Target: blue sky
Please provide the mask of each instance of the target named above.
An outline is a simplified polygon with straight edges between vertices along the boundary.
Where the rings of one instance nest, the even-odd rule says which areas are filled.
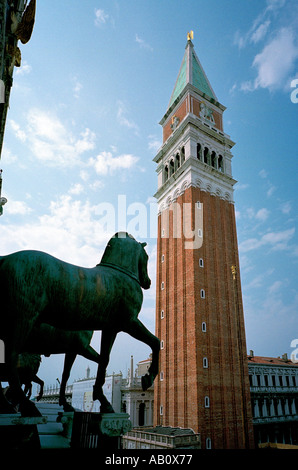
[[[227,107],[224,116],[224,129],[234,142],[232,168],[236,180],[235,201],[247,343],[247,350],[253,349],[256,355],[276,356],[292,352],[291,342],[298,337],[297,255],[297,141],[298,105],[292,81],[298,78],[298,5],[294,0],[208,0],[138,0],[38,1],[35,26],[30,43],[20,45],[23,66],[15,69],[1,161],[3,172],[2,195],[8,199],[1,219],[1,255],[24,249],[39,249],[75,264],[91,267],[98,263],[113,227],[104,225],[103,208],[115,210],[114,225],[116,230],[126,228],[141,241],[147,241],[150,260],[149,270],[153,285],[145,294],[140,319],[154,332],[155,298],[156,233],[154,195],[157,188],[154,157],[161,144],[162,132],[159,122],[166,111],[184,53],[187,31],[194,30],[194,47],[219,101]],[[133,354],[135,362],[149,357],[150,349],[124,334],[118,334],[107,372],[126,372]],[[62,375],[62,357],[53,356],[43,360],[39,374],[49,385]],[[83,377],[88,363],[94,375],[97,366],[79,358],[73,367],[72,380]],[[99,332],[93,339],[94,347],[99,348]]]

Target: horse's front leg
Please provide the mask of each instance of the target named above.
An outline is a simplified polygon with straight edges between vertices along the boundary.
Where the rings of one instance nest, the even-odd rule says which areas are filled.
[[[95,384],[93,388],[93,399],[94,401],[98,399],[101,403],[100,412],[105,413],[115,413],[111,404],[106,398],[103,393],[103,386],[105,382],[106,369],[108,365],[109,361],[110,353],[117,334],[114,330],[106,329],[102,331],[101,342],[100,356],[99,358],[97,375]]]
[[[124,331],[126,332],[136,339],[148,345],[152,350],[152,361],[147,374],[142,377],[142,386],[143,390],[146,390],[152,385],[155,378],[158,373],[159,358],[160,344],[160,340],[147,329],[138,318],[130,321],[128,325],[126,326]]]

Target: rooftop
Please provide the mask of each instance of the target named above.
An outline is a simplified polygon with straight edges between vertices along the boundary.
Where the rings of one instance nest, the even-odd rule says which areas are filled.
[[[248,364],[252,363],[259,364],[263,364],[270,365],[268,364],[283,366],[289,366],[298,367],[298,363],[294,362],[289,359],[288,360],[287,354],[283,354],[282,357],[278,357],[276,358],[272,357],[256,356],[253,353],[253,351],[250,351],[250,355],[247,356],[248,360]]]

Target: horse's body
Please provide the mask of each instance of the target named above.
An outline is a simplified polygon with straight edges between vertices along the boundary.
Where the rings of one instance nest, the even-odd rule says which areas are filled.
[[[147,376],[143,378],[143,388],[147,389],[152,383],[158,371],[159,340],[147,330],[138,319],[143,300],[142,287],[148,290],[151,282],[147,273],[148,257],[144,249],[144,244],[140,244],[132,237],[117,234],[110,241],[105,251],[100,264],[93,268],[83,268],[59,260],[45,253],[36,251],[24,251],[0,257],[0,296],[3,307],[0,322],[0,338],[4,340],[6,361],[10,372],[10,384],[20,400],[20,409],[23,414],[37,414],[37,410],[26,400],[21,392],[16,370],[17,356],[23,349],[33,328],[45,323],[57,328],[68,330],[101,330],[102,334],[98,373],[92,398],[101,400],[101,411],[112,411],[111,406],[104,396],[102,390],[105,379],[105,373],[113,343],[118,332],[123,331],[151,346],[153,353],[152,364]]]
[[[29,353],[38,354],[49,356],[53,354],[65,354],[64,366],[62,376],[59,399],[59,405],[63,406],[65,411],[71,411],[72,407],[67,402],[65,394],[65,390],[72,366],[78,354],[89,360],[99,363],[99,354],[91,347],[90,343],[93,335],[93,331],[86,330],[74,331],[69,331],[54,327],[48,324],[43,323],[33,327],[28,339],[24,345],[24,350]],[[42,397],[42,391],[39,395],[39,399]],[[37,379],[32,381],[38,383]]]

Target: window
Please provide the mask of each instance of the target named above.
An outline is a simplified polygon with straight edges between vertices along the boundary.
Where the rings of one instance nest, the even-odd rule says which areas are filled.
[[[163,253],[161,257],[161,262],[163,263],[165,259],[165,255]]]
[[[161,236],[164,237],[165,235],[165,229],[162,229],[162,231]]]
[[[210,401],[208,396],[205,396],[205,401],[204,399],[205,403],[205,408],[209,408],[210,406]]]
[[[208,368],[208,361],[207,357],[204,357],[203,360],[203,368]]]
[[[211,438],[208,437],[206,440],[206,449],[211,449]]]
[[[204,267],[204,261],[201,257],[199,260],[199,265],[200,267]]]
[[[203,233],[202,229],[198,229],[198,235],[201,239],[203,235]]]
[[[165,348],[164,347],[164,342],[165,341],[161,340],[161,349]]]
[[[164,290],[164,282],[162,282],[161,285],[161,290]]]
[[[201,289],[200,294],[201,298],[204,299],[205,299],[205,290],[203,289]]]
[[[202,322],[202,332],[206,332],[207,328],[206,326],[206,322]]]
[[[161,405],[160,408],[160,415],[163,415],[163,405]]]
[[[164,310],[161,310],[161,319],[165,318],[164,317]]]
[[[201,202],[199,201],[197,201],[196,206],[197,204],[197,209],[201,209]]]
[[[276,387],[276,384],[275,375],[272,375],[271,379],[272,377],[272,383],[273,387]]]
[[[164,378],[164,374],[162,370],[160,373],[160,380],[161,382]]]

